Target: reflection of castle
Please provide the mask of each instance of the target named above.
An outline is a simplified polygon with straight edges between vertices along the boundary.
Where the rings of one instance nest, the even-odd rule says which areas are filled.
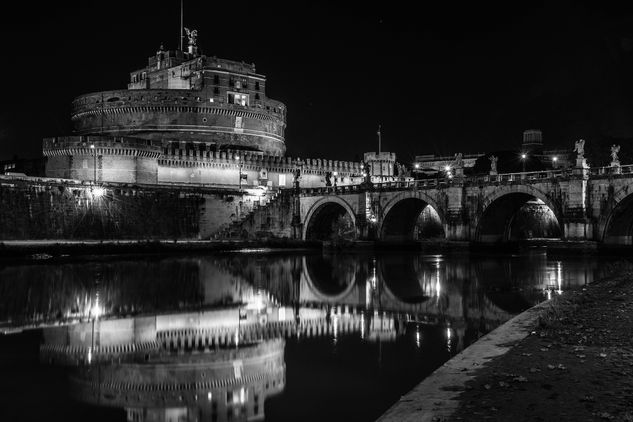
[[[81,401],[103,406],[124,407],[127,412],[128,422],[149,421],[250,420],[264,420],[264,403],[267,398],[283,391],[285,382],[284,340],[273,340],[236,349],[222,349],[217,351],[197,354],[174,354],[152,357],[146,362],[131,362],[80,366],[73,368],[71,378],[72,396]]]
[[[166,349],[159,338],[159,329],[178,316],[172,315],[159,320],[159,316],[102,320],[62,327],[44,328],[44,342],[40,349],[41,361],[66,365],[70,376],[71,394],[75,399],[95,405],[126,408],[128,421],[264,420],[264,402],[266,398],[283,391],[285,383],[284,339],[261,340],[233,345],[229,343],[221,347],[198,349],[181,341],[176,350]],[[224,315],[211,313],[209,317],[219,317],[219,324],[227,323],[221,319]],[[182,318],[190,319],[190,315]]]

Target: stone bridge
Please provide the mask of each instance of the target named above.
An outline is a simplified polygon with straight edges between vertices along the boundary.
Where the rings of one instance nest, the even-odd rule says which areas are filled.
[[[424,212],[442,228],[444,239],[493,243],[521,238],[517,226],[521,219],[523,234],[532,233],[526,237],[552,237],[566,239],[589,240],[610,244],[631,244],[633,227],[633,165],[618,167],[578,168],[469,177],[458,177],[347,186],[285,190],[279,198],[246,218],[242,227],[251,233],[262,231],[284,236],[309,240],[327,240],[337,229],[332,225],[344,218],[352,238],[371,240],[393,240],[416,239],[420,230],[420,216]],[[531,208],[532,216],[528,218],[518,216],[526,206]]]

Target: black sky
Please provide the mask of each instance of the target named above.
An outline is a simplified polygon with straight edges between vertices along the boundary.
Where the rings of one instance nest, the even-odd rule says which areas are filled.
[[[633,11],[576,3],[509,2],[465,7],[449,2],[431,7],[428,2],[365,4],[324,3],[285,5],[185,0],[185,25],[199,30],[199,44],[204,54],[255,63],[258,71],[268,77],[267,95],[288,105],[286,140],[288,155],[351,160],[377,148],[376,126],[382,123],[383,149],[396,152],[401,160],[407,162],[419,153],[452,154],[518,148],[523,129],[541,128],[547,147],[569,147],[581,136],[589,143],[617,140],[624,150],[633,147]],[[1,75],[4,89],[0,98],[0,158],[40,156],[42,137],[70,134],[70,103],[74,97],[86,92],[125,88],[131,70],[142,67],[162,42],[166,48],[176,48],[179,34],[179,0],[159,2],[50,2],[43,6],[25,2],[0,14],[0,33],[3,44]]]

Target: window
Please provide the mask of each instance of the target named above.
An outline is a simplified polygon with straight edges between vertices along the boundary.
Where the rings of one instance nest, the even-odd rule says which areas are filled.
[[[237,81],[235,82],[235,86],[237,89],[241,89],[242,87],[242,83],[241,81]]]
[[[248,106],[248,95],[246,94],[237,93],[229,92],[228,95],[228,103],[231,104],[235,104],[243,106]]]
[[[219,91],[220,92],[218,87],[215,87],[213,93],[214,91],[214,95],[219,95]]]
[[[255,96],[255,100],[260,100],[260,98],[259,93],[256,93]]]
[[[255,84],[255,90],[259,91],[260,90],[260,86],[259,81],[256,81]]]
[[[220,84],[219,83],[219,75],[215,74],[213,78],[213,83],[216,85]]]

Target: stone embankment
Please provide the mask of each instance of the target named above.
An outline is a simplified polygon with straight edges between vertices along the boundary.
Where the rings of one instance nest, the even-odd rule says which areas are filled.
[[[633,286],[633,274],[620,271],[618,275],[593,283],[582,290],[569,292],[525,312],[483,338],[440,368],[385,414],[381,420],[456,421],[633,421]]]

